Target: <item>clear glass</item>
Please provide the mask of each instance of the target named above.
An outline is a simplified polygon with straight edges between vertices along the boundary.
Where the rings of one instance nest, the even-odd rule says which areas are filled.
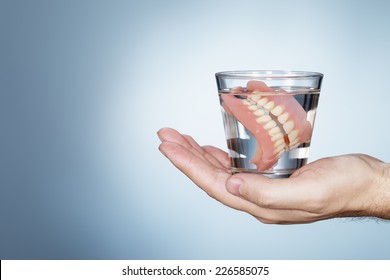
[[[293,172],[307,163],[318,103],[323,74],[315,72],[272,70],[257,70],[255,71],[230,71],[216,73],[216,77],[228,149],[233,173],[242,172],[260,173],[272,178],[278,178],[289,177]]]

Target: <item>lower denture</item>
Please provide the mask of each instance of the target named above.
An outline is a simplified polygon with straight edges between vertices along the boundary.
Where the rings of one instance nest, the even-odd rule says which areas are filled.
[[[312,132],[312,128],[306,117],[306,113],[294,97],[286,93],[282,92],[278,94],[264,83],[260,81],[249,81],[247,85],[247,92],[244,93],[242,89],[235,89],[234,94],[243,93],[242,97],[246,97],[245,99],[241,99],[232,94],[222,94],[221,97],[223,102],[222,104],[225,111],[232,115],[255,137],[257,145],[255,154],[251,160],[256,166],[258,170],[262,171],[273,167],[284,152],[292,149],[309,140]]]

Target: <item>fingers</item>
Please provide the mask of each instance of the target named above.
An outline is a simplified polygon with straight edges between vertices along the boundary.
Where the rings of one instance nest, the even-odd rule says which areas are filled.
[[[180,170],[199,186],[205,189],[209,192],[219,173],[218,169],[223,167],[219,161],[210,154],[206,153],[190,136],[184,136],[175,130],[170,128],[163,128],[158,133],[159,138],[164,142],[159,147],[160,151]],[[231,174],[226,173],[227,175]]]
[[[190,150],[179,144],[171,142],[162,142],[159,147],[160,150],[174,165],[210,196],[230,207],[250,213],[254,213],[257,206],[243,199],[230,194],[225,187],[227,179],[232,175],[227,172],[217,169],[208,162],[199,157],[194,155]]]
[[[177,131],[171,128],[163,128],[158,131],[158,136],[162,142],[169,142],[176,143],[190,149],[193,148],[186,138]]]
[[[200,145],[189,135],[186,135],[182,134],[182,135],[191,146],[193,148],[199,152],[200,154],[204,154],[204,152]]]
[[[222,151],[217,152],[218,148],[212,149],[205,149],[200,146],[191,136],[187,135],[182,135],[177,131],[173,129],[169,128],[163,128],[158,131],[158,135],[161,141],[170,142],[176,143],[188,149],[195,155],[207,161],[212,165],[217,168],[221,168],[225,169],[230,167],[226,165],[226,160],[227,154],[224,158]],[[212,153],[207,152],[212,150]]]
[[[226,182],[231,175],[227,170],[218,168],[200,155],[201,154],[186,141],[190,139],[181,135],[176,131],[172,129],[161,129],[158,134],[163,143],[160,144],[159,149],[176,167],[186,175],[197,185],[205,191],[210,196],[226,205],[235,209],[247,212],[257,216],[258,206],[237,196],[233,195],[226,190]],[[226,163],[227,159],[227,155],[217,148],[207,147],[206,149]]]
[[[205,159],[204,154],[200,147],[199,146],[193,139],[188,136],[185,136],[181,134],[177,131],[171,128],[163,128],[158,131],[158,136],[162,142],[169,142],[178,144],[187,149],[195,156]]]
[[[203,146],[203,149],[207,152],[214,156],[220,163],[224,168],[229,169],[231,168],[231,162],[229,157],[227,153],[218,148],[211,146]]]
[[[189,177],[193,182],[199,186],[207,186],[212,184],[214,180],[214,168],[210,166],[210,164],[202,158],[197,156],[191,151],[185,147],[177,143],[171,142],[164,142],[160,144],[159,149],[177,168]]]
[[[213,165],[218,168],[222,168],[226,169],[226,167],[211,153],[210,153],[205,149],[198,144],[191,136],[187,135],[183,135],[183,137],[185,137],[187,141],[197,152],[204,157],[204,159],[208,161]]]

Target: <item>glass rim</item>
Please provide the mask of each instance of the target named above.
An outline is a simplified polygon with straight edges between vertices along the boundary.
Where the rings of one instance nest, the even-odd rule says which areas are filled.
[[[283,79],[306,78],[322,78],[323,74],[318,72],[308,71],[284,70],[238,70],[234,71],[223,71],[215,73],[215,77],[228,78],[250,78],[271,79]]]

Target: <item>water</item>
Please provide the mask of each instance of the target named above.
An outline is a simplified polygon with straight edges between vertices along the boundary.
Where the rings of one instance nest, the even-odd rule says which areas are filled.
[[[233,173],[244,172],[261,173],[269,177],[288,177],[297,169],[307,163],[309,154],[310,144],[319,97],[319,91],[303,88],[284,87],[282,93],[280,88],[273,88],[277,92],[269,93],[247,93],[245,89],[240,93],[229,91],[220,91],[219,93],[228,150],[231,161]]]

